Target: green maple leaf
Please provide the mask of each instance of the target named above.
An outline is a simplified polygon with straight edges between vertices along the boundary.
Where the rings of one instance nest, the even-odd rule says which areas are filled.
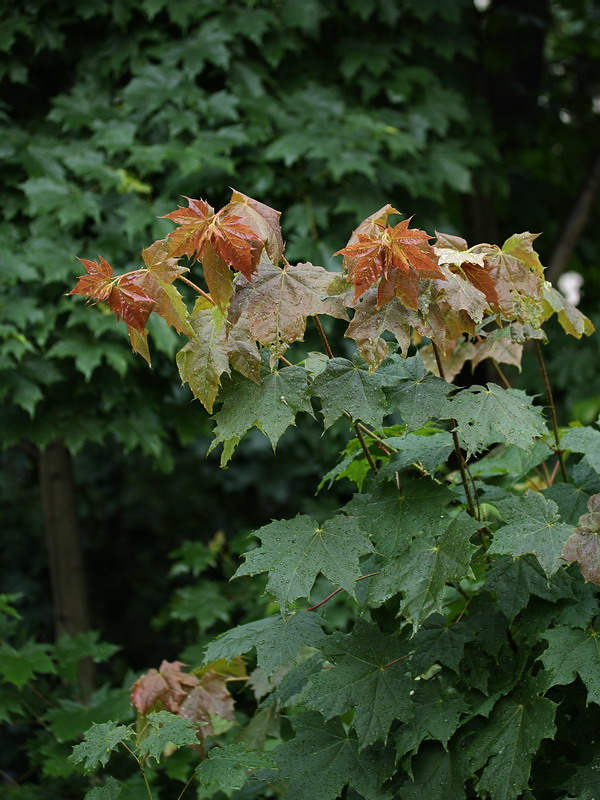
[[[398,452],[393,455],[389,462],[379,469],[379,477],[383,479],[395,479],[395,473],[415,463],[420,463],[430,474],[434,472],[445,463],[453,450],[453,442],[451,434],[446,431],[441,431],[432,435],[422,435],[414,433],[408,433],[402,436],[390,437],[385,438],[386,443],[395,448]]]
[[[532,406],[532,398],[527,396],[523,391],[514,389],[504,389],[495,384],[488,383],[486,388],[482,386],[472,386],[459,392],[446,402],[445,407],[440,415],[446,419],[455,419],[457,424],[455,429],[461,443],[469,455],[479,452],[492,444],[501,442],[515,445],[527,451],[533,446],[536,438],[547,434],[547,428],[543,418],[541,409]]]
[[[496,800],[516,800],[528,786],[532,759],[544,738],[553,738],[556,729],[554,723],[556,704],[539,696],[532,680],[527,678],[520,688],[497,702],[484,726],[479,728],[467,747],[467,753],[473,771],[484,767],[478,783],[478,791],[486,792]]]
[[[325,722],[322,716],[315,712],[308,712],[292,719],[296,737],[280,745],[272,752],[278,767],[278,772],[257,776],[276,779],[284,778],[288,784],[287,800],[337,800],[345,785],[350,785],[367,800],[390,800],[390,793],[380,788],[387,776],[386,765],[377,748],[360,751],[357,739],[346,732],[340,721],[336,719]]]
[[[291,343],[303,339],[308,316],[325,314],[344,320],[348,319],[342,298],[327,297],[328,289],[334,275],[323,268],[309,263],[281,267],[263,263],[258,267],[258,274],[249,281],[241,275],[236,280],[236,292],[231,311],[234,316],[244,310],[247,317],[250,332],[253,338],[263,344]]]
[[[564,449],[579,453],[583,453],[587,458],[590,465],[596,472],[600,474],[600,432],[590,427],[568,429],[563,435],[561,441],[561,445]]]
[[[56,673],[55,665],[48,653],[49,645],[40,643],[28,642],[18,650],[14,648],[6,642],[1,642],[0,647],[0,674],[4,679],[20,688],[26,684],[36,673]]]
[[[419,354],[406,359],[393,355],[382,366],[379,372],[385,379],[385,392],[390,412],[398,408],[409,431],[414,431],[426,424],[429,420],[440,417],[446,407],[446,396],[455,388],[442,379],[431,374],[425,366]]]
[[[260,386],[236,374],[226,385],[222,393],[223,407],[214,417],[217,424],[214,432],[215,437],[209,449],[209,453],[220,443],[225,443],[220,465],[225,466],[229,460],[235,448],[246,432],[255,426],[266,435],[274,448],[282,435],[289,426],[294,424],[296,414],[301,411],[313,414],[306,381],[307,372],[299,366],[288,367],[270,372],[263,362]]]
[[[551,602],[555,602],[562,598],[570,599],[574,596],[568,584],[559,579],[564,576],[562,572],[556,572],[551,582],[538,560],[530,556],[526,556],[513,559],[503,557],[495,559],[486,577],[486,588],[496,593],[497,606],[510,623],[522,609],[526,607],[532,595]]]
[[[382,387],[382,380],[378,373],[370,374],[367,364],[340,358],[332,358],[328,363],[325,370],[314,379],[311,392],[321,400],[325,429],[329,428],[344,412],[349,413],[353,420],[360,420],[377,429],[381,428],[384,416],[388,411]]]
[[[197,726],[192,725],[189,721],[168,711],[151,712],[147,718],[146,736],[139,743],[139,752],[143,758],[153,757],[158,762],[167,746],[172,745],[177,747],[198,744],[197,731]]]
[[[416,752],[423,740],[433,738],[446,745],[460,724],[461,717],[465,714],[470,712],[470,707],[466,696],[447,689],[439,679],[431,679],[414,683],[414,689],[411,694],[411,700],[414,706],[414,712],[409,723],[400,727],[396,739],[397,755],[401,756],[409,752]]]
[[[410,620],[416,630],[434,611],[443,613],[446,582],[472,577],[471,558],[477,547],[470,540],[473,533],[480,527],[480,523],[462,514],[450,522],[437,536],[424,532],[415,537],[408,549],[385,562],[380,573],[370,581],[369,598],[375,604],[380,604],[399,592],[403,593],[400,605],[400,613]]]
[[[344,512],[356,516],[362,529],[372,538],[378,552],[385,556],[393,557],[406,550],[414,538],[424,532],[444,526],[448,520],[448,513],[445,508],[454,497],[448,488],[428,478],[407,478],[402,480],[399,488],[393,483],[375,486],[370,493],[357,495],[343,508]]]
[[[308,598],[317,575],[321,573],[335,585],[343,588],[355,598],[355,582],[360,576],[359,557],[373,551],[371,543],[354,518],[339,515],[320,525],[308,516],[299,515],[293,519],[273,522],[254,532],[263,545],[245,555],[246,562],[239,567],[234,576],[252,575],[267,571],[269,575],[267,590],[271,592],[284,610],[299,597]]]
[[[465,794],[464,784],[470,773],[464,754],[455,746],[446,751],[438,742],[426,742],[420,749],[412,764],[412,778],[403,784],[398,792],[398,799],[404,800],[464,800]]]
[[[371,288],[355,303],[355,313],[344,335],[356,341],[359,353],[372,370],[376,368],[386,357],[388,353],[388,343],[380,336],[385,331],[389,331],[394,335],[402,353],[406,353],[411,343],[410,336],[411,313],[399,300],[394,299],[378,308],[377,303],[377,288]]]
[[[197,338],[187,343],[177,354],[176,359],[182,383],[188,383],[194,396],[200,400],[210,414],[221,385],[220,376],[224,373],[231,374],[225,332],[225,323],[222,313],[202,297],[197,302],[190,322]]]
[[[600,705],[600,639],[599,632],[593,627],[582,630],[564,626],[560,626],[546,631],[541,637],[548,641],[549,647],[540,656],[545,668],[552,671],[551,680],[551,685],[562,685],[571,683],[579,674],[587,690],[587,701]]]
[[[117,782],[112,776],[107,776],[107,777],[103,786],[94,788],[86,794],[84,800],[117,800],[121,793],[122,789],[122,785]]]
[[[556,503],[559,509],[560,515],[565,522],[571,525],[576,526],[580,516],[584,514],[590,496],[583,487],[570,483],[555,482],[552,486],[543,491],[544,496]]]
[[[322,631],[323,618],[312,612],[300,611],[287,617],[275,616],[238,626],[223,634],[208,645],[203,662],[208,663],[224,657],[229,660],[235,657],[247,653],[254,648],[257,655],[257,664],[270,675],[282,665],[295,662],[299,649],[304,645],[318,647],[324,635]]]
[[[472,632],[455,624],[450,624],[445,617],[436,614],[426,620],[413,639],[414,652],[411,659],[411,671],[417,675],[424,673],[436,662],[449,667],[455,671],[457,671],[464,652],[465,643],[473,639]]]
[[[95,769],[98,765],[105,766],[112,752],[121,743],[132,739],[134,734],[131,726],[118,725],[115,721],[98,724],[94,723],[84,734],[84,741],[73,748],[72,754],[68,757],[68,761],[75,763],[84,762],[84,769],[86,773]]]
[[[201,788],[200,797],[211,797],[219,791],[229,794],[233,791],[241,789],[248,779],[250,772],[257,769],[273,767],[275,762],[272,756],[267,753],[248,750],[239,744],[230,744],[223,747],[215,747],[209,753],[207,758],[195,769]]]
[[[413,688],[413,680],[406,670],[406,662],[392,663],[408,653],[408,642],[396,634],[384,636],[375,625],[359,619],[350,634],[335,633],[324,640],[320,647],[323,654],[334,666],[330,669],[325,669],[313,677],[303,699],[307,706],[318,711],[327,719],[344,714],[349,709],[354,708],[353,726],[357,733],[361,748],[380,740],[386,741],[391,723],[398,718],[406,722],[412,715],[410,693]]]
[[[569,794],[569,798],[575,797],[579,800],[593,800],[600,792],[600,755],[596,754],[589,763],[582,766],[578,766],[575,772],[564,784],[564,788],[568,789]]]
[[[562,564],[561,557],[564,544],[572,532],[572,527],[563,523],[559,518],[557,504],[535,492],[530,492],[523,496],[512,497],[499,501],[495,505],[507,524],[497,530],[488,552],[511,555],[515,558],[528,554],[534,554],[548,576],[554,574]]]

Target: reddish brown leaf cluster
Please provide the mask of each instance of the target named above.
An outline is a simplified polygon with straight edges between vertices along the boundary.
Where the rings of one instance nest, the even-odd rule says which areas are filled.
[[[246,679],[246,674],[242,659],[236,659],[231,664],[222,660],[206,666],[196,674],[182,672],[183,663],[179,661],[172,662],[162,661],[159,670],[152,669],[136,680],[131,689],[131,701],[141,716],[153,711],[165,709],[194,723],[203,723],[199,730],[199,738],[203,741],[207,736],[214,735],[215,718],[234,722],[234,700],[226,685],[228,681]]]
[[[584,579],[600,586],[600,494],[595,494],[590,497],[587,503],[588,513],[581,516],[576,527],[564,546],[563,557],[567,562],[577,561]]]

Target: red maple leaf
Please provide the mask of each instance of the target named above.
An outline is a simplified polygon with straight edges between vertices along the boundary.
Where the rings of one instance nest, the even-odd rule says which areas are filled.
[[[100,256],[99,262],[80,259],[88,271],[86,275],[79,277],[77,284],[68,294],[78,294],[98,301],[102,300],[107,302],[110,309],[114,312],[118,319],[122,319],[131,327],[139,331],[143,331],[147,320],[155,305],[155,300],[146,293],[141,285],[139,276],[142,271],[131,272],[115,277],[112,268],[108,262]]]
[[[256,271],[264,245],[264,240],[253,230],[242,222],[239,216],[222,216],[216,215],[215,220],[211,223],[206,237],[215,251],[227,265],[237,270],[250,280]]]
[[[170,662],[163,660],[158,671],[152,668],[134,682],[131,692],[131,702],[141,714],[147,713],[159,700],[165,708],[173,713],[178,713],[182,703],[190,691],[199,684],[198,678],[191,674],[182,672],[181,667],[186,665],[181,661]]]
[[[178,227],[169,234],[169,254],[174,257],[184,255],[195,259],[200,252],[211,221],[215,216],[214,210],[205,200],[198,200],[186,197],[189,205],[187,209],[182,207],[164,216],[177,223]]]
[[[382,224],[376,223],[374,232],[367,234],[358,232],[361,226],[357,230],[346,247],[336,253],[344,255],[344,265],[350,280],[354,283],[356,300],[381,277],[384,281],[378,301],[379,305],[389,301],[395,296],[408,299],[410,304],[414,305],[414,288],[410,284],[421,278],[445,278],[439,268],[433,251],[428,242],[433,238],[422,230],[409,228],[410,219],[402,221],[393,227],[386,227]],[[396,271],[405,275],[404,279],[400,280],[392,273]],[[398,294],[393,293],[398,288]]]

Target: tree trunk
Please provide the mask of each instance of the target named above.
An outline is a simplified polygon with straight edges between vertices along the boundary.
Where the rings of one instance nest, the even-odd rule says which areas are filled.
[[[76,506],[75,487],[71,455],[62,441],[52,441],[45,449],[39,451],[39,475],[46,544],[48,556],[55,630],[57,638],[62,632],[72,636],[90,629],[88,603],[82,549]],[[91,688],[93,681],[93,663],[86,661],[81,664],[80,679],[83,686]]]

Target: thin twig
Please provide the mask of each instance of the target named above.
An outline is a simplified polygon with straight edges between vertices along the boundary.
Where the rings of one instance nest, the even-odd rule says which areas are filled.
[[[184,794],[191,783],[196,774],[195,770],[194,772],[192,772],[192,773],[179,794],[177,797],[177,800],[181,800]]]
[[[190,280],[180,274],[179,279],[192,288],[199,294],[209,301],[213,306],[217,306],[215,302],[210,295],[203,290]]]
[[[357,436],[370,467],[374,474],[378,474],[378,469],[376,465],[372,455],[366,443],[363,435],[358,423],[354,423],[354,428]]]
[[[409,658],[413,655],[413,651],[388,663],[382,666],[382,669],[386,669],[400,662]]]
[[[280,355],[279,358],[282,362],[286,364],[286,366],[295,366],[289,360],[282,355]]]
[[[468,464],[466,461],[464,463],[465,469],[470,479],[472,487],[476,505],[477,513],[476,517],[477,521],[481,521],[481,510],[478,496],[477,491],[474,480]]]
[[[507,378],[505,374],[496,360],[492,358],[491,361],[494,368],[501,380],[505,388],[508,389],[512,388],[510,381]]]
[[[317,315],[316,314],[313,318],[327,355],[330,358],[334,358],[333,352],[331,348],[324,330],[322,325]]]
[[[342,591],[342,588],[338,588],[329,595],[323,600],[317,604],[305,610],[310,611],[315,610],[325,603],[337,594]],[[380,571],[376,571],[357,578],[357,582],[364,580],[368,578],[373,577],[380,574]]]
[[[569,480],[564,461],[564,454],[560,447],[560,435],[553,396],[550,383],[545,364],[541,347],[539,341],[535,340],[534,342],[537,356],[544,382],[548,402],[549,406],[557,455],[559,460],[561,470],[564,481],[568,484]]]
[[[392,452],[398,452],[397,448],[392,447],[391,445],[377,435],[361,422],[356,423],[361,430],[376,442],[386,448]],[[350,418],[352,416],[348,415]]]
[[[456,431],[452,431],[454,449],[458,462],[461,478],[468,504],[470,513],[472,517],[477,518],[475,506],[471,494],[465,467],[465,461],[462,454]],[[432,341],[433,350],[440,375],[445,381],[446,379],[440,352],[436,343]]]

